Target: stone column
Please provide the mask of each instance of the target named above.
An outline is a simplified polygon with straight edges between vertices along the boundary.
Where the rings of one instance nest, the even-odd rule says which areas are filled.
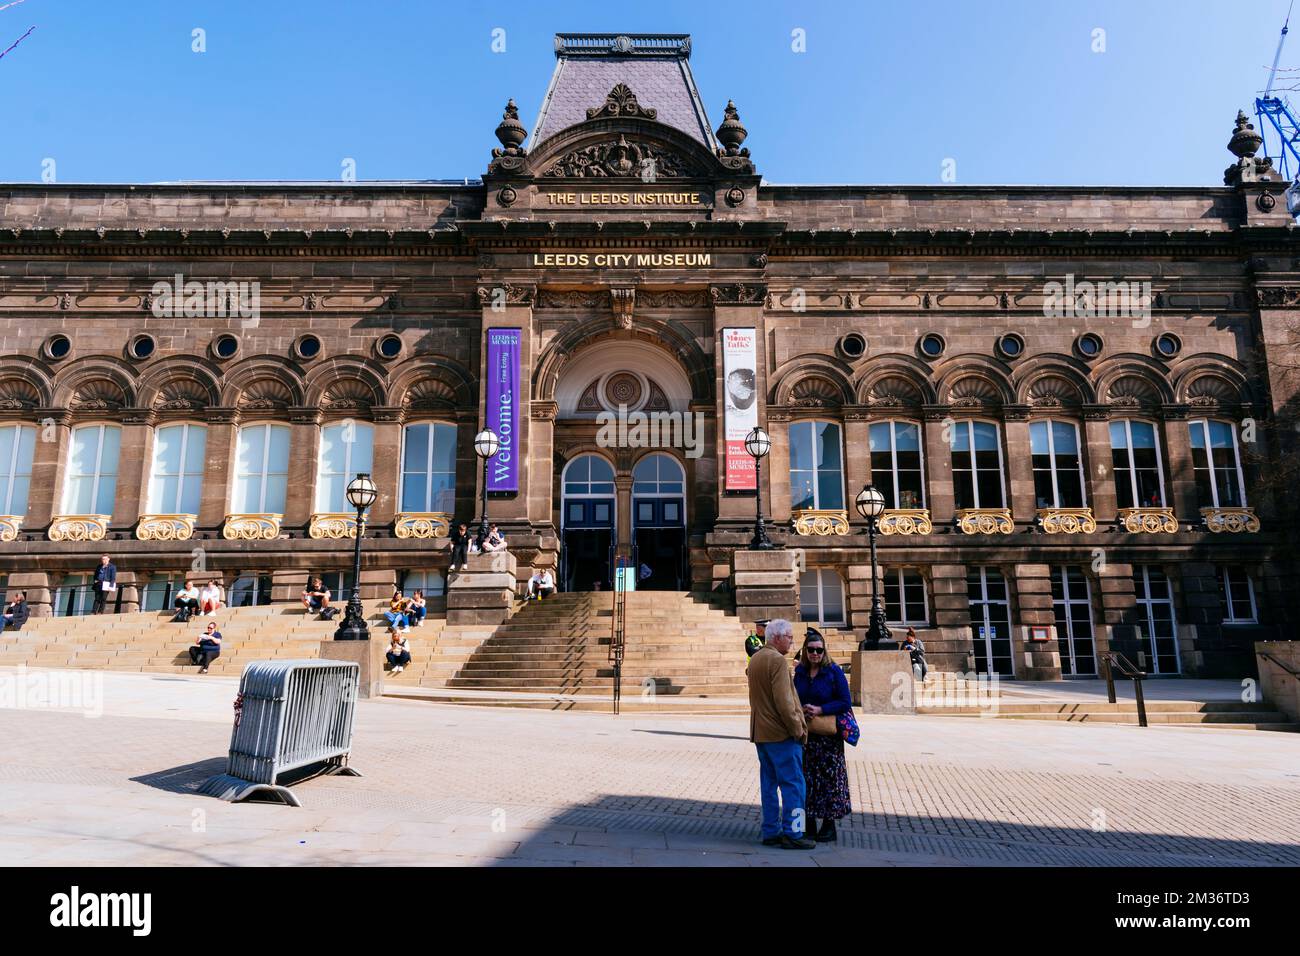
[[[1181,605],[1174,608],[1179,628],[1179,647],[1184,676],[1199,676],[1214,672],[1216,663],[1214,659],[1222,618],[1222,605],[1220,587],[1215,575],[1215,566],[1210,563],[1187,561],[1177,565],[1181,588]]]
[[[213,530],[221,526],[229,509],[237,456],[238,412],[236,408],[214,407],[206,410],[205,465],[197,527]]]
[[[134,571],[119,571],[117,575],[118,595],[118,613],[136,612],[140,610],[141,602],[141,594],[145,581],[145,575],[138,574]]]
[[[694,435],[700,450],[698,457],[691,459],[689,469],[693,471],[694,479],[688,491],[688,514],[691,524],[688,528],[704,531],[711,530],[717,516],[717,496],[714,490],[719,486],[718,461],[715,451],[718,440],[719,424],[712,404],[704,402],[692,402],[689,409],[692,416],[700,414],[703,425],[702,431]],[[729,576],[729,565],[723,577]]]
[[[971,629],[970,607],[965,564],[935,564],[930,567],[929,585],[933,610],[934,635],[924,635],[928,665],[934,670],[965,673],[974,671],[973,640]]]
[[[1085,445],[1084,464],[1087,501],[1099,526],[1113,522],[1117,512],[1117,499],[1112,464],[1109,424],[1103,413],[1095,413],[1091,410],[1085,410],[1083,433]]]
[[[1092,602],[1094,644],[1098,655],[1110,649],[1119,651],[1130,657],[1140,668],[1149,669],[1150,662],[1143,663],[1135,654],[1149,655],[1149,646],[1139,642],[1139,633],[1135,590],[1133,582],[1133,565],[1128,563],[1112,563],[1108,561],[1098,569],[1096,578],[1089,582],[1098,591]]]
[[[378,496],[368,515],[368,527],[387,526],[393,522],[400,506],[403,411],[400,407],[375,407],[371,409],[374,423],[374,436],[372,478],[378,490]]]
[[[1059,647],[1054,626],[1055,622],[1051,589],[1051,568],[1044,564],[1017,564],[1014,569],[1015,597],[1013,604],[1015,615],[1011,638],[1013,664],[1016,678],[1028,680],[1059,680],[1062,676]],[[1029,643],[1030,630],[1032,626],[1047,627],[1051,640],[1041,643]]]
[[[140,515],[146,513],[153,440],[153,415],[146,409],[130,409],[123,415],[113,514],[111,524],[117,528],[134,526]]]
[[[1169,503],[1180,522],[1199,522],[1200,514],[1194,474],[1189,431],[1185,408],[1173,408],[1166,406],[1163,427],[1165,447],[1164,464],[1167,472],[1170,495]]]
[[[802,564],[802,549],[784,549],[780,550],[736,550],[733,554],[733,569],[732,580],[738,619],[745,622],[774,618],[785,618],[793,622],[799,621],[798,567]]]
[[[60,513],[62,506],[61,498],[66,474],[66,463],[70,448],[71,429],[69,423],[69,413],[65,410],[42,409],[37,412],[37,430],[28,500],[28,508],[22,527],[25,531],[47,528],[54,514]]]
[[[559,405],[553,401],[536,401],[531,403],[529,440],[527,450],[529,474],[527,513],[531,524],[535,527],[554,527],[555,502],[553,497],[554,425]]]
[[[291,431],[286,502],[282,528],[300,528],[306,526],[315,510],[315,497],[320,438],[320,414],[318,408],[290,408]]]
[[[850,522],[866,527],[857,513],[854,502],[859,491],[866,485],[872,483],[868,412],[865,406],[848,406],[843,409],[844,445],[844,455],[845,503]]]
[[[762,471],[761,480],[767,491],[766,497],[770,504],[770,510],[765,509],[765,516],[771,519],[773,525],[788,526],[791,517],[790,450],[789,443],[790,423],[788,413],[771,410],[768,415],[767,429],[772,443],[771,450],[761,464]]]
[[[925,410],[922,434],[924,449],[923,471],[926,484],[926,504],[929,509],[933,525],[938,529],[940,525],[950,524],[953,519],[955,507],[952,478],[951,434],[946,441],[944,420],[950,416],[945,407],[932,407]]]
[[[1029,423],[1023,412],[1008,409],[1003,426],[1005,432],[1003,456],[1008,493],[1007,506],[1011,508],[1013,520],[1032,522],[1036,519],[1036,503],[1030,446]]]
[[[616,474],[614,482],[616,498],[616,548],[625,549],[630,553],[632,542],[632,490],[633,480],[631,474]]]

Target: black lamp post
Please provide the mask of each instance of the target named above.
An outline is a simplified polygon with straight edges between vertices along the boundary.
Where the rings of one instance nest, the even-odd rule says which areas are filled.
[[[347,605],[345,616],[334,634],[334,640],[369,640],[370,636],[359,594],[361,559],[361,543],[365,528],[365,512],[377,499],[377,488],[368,474],[360,473],[349,483],[345,494],[349,502],[357,511],[354,551],[354,583],[351,597]]]
[[[878,593],[878,576],[875,538],[878,519],[885,509],[885,500],[883,494],[871,485],[866,485],[855,498],[855,506],[860,516],[868,522],[872,577],[872,605],[867,632],[858,650],[893,649],[897,647],[886,625],[885,614]]]
[[[764,430],[757,426],[746,436],[744,444],[747,453],[755,460],[755,479],[756,513],[754,533],[749,546],[750,550],[761,550],[772,549],[776,546],[769,540],[762,515],[761,498],[761,477],[760,460],[770,452],[771,442],[769,436]]]
[[[487,511],[488,462],[497,454],[500,446],[500,440],[497,434],[490,429],[484,429],[477,434],[474,439],[474,448],[477,455],[481,458],[483,466],[483,475],[481,499],[481,520],[476,540],[479,552],[482,553],[489,529]]]

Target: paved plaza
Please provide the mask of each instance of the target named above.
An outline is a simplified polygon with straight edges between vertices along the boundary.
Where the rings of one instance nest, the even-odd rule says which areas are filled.
[[[459,706],[388,698],[359,704],[352,763],[365,776],[318,778],[296,787],[304,808],[222,802],[194,792],[206,778],[224,768],[236,683],[232,679],[80,673],[102,692],[102,714],[11,705],[0,711],[0,863],[8,865],[281,865],[285,864],[516,865],[977,865],[1250,866],[1300,864],[1300,736],[1220,729],[1114,726],[936,717],[863,717],[863,742],[847,756],[855,814],[841,823],[839,841],[807,853],[763,848],[757,844],[757,767],[744,716],[610,714]]]

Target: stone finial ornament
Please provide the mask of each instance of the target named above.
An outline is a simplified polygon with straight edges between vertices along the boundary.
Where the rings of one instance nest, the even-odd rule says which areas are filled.
[[[740,146],[747,137],[747,130],[740,122],[737,109],[733,101],[729,100],[724,111],[724,120],[716,132],[718,141],[722,143],[726,151],[719,153],[734,157],[738,155],[748,156],[748,150],[741,150]]]
[[[518,109],[514,100],[510,99],[505,107],[502,120],[495,131],[495,135],[505,148],[505,152],[512,155],[520,151],[519,146],[526,140],[527,132],[518,119]],[[498,155],[496,150],[493,155]]]
[[[1239,110],[1236,119],[1235,129],[1227,145],[1228,150],[1240,158],[1254,157],[1263,142],[1262,137],[1255,129],[1244,111]]]
[[[1234,131],[1227,145],[1230,152],[1239,159],[1224,171],[1224,185],[1234,185],[1251,182],[1281,182],[1281,175],[1274,169],[1270,157],[1256,155],[1263,143],[1262,137],[1244,111],[1239,110],[1236,118]]]

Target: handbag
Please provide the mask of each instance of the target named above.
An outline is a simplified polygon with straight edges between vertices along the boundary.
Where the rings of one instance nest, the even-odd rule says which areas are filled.
[[[860,738],[860,729],[852,710],[848,709],[836,717],[836,722],[840,736],[851,746],[856,746]]]
[[[840,732],[835,715],[823,714],[812,717],[808,723],[808,733],[826,736],[838,736]]]

